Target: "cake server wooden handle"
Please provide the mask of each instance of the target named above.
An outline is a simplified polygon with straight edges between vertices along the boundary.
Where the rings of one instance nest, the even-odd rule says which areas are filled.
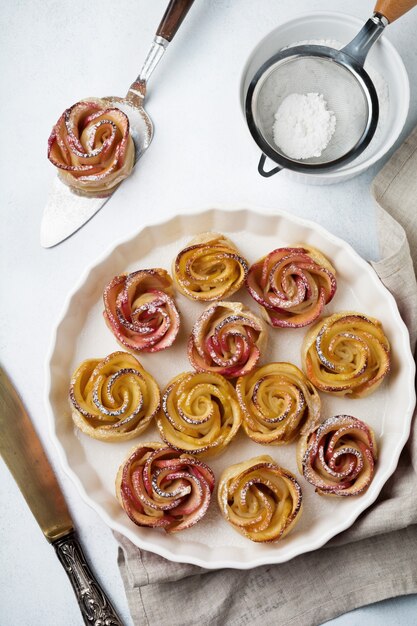
[[[391,23],[402,16],[417,5],[417,0],[377,0],[374,10],[374,12],[379,14],[383,16]]]
[[[170,42],[172,40],[192,5],[195,0],[171,0],[156,32],[157,36],[161,37]]]

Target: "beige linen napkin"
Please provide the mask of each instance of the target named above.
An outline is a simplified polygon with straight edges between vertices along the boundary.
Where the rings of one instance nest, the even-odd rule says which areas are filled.
[[[263,566],[246,571],[226,569],[211,571],[187,564],[172,563],[154,554],[138,549],[123,536],[115,534],[120,545],[118,561],[134,623],[138,625],[157,626],[164,624],[187,626],[210,624],[214,626],[242,626],[246,624],[310,626],[319,624],[357,607],[393,596],[417,592],[417,434],[413,428],[410,438],[401,456],[397,470],[385,486],[375,504],[364,513],[349,530],[339,535],[320,550],[302,555],[284,564]],[[372,264],[383,282],[395,296],[401,313],[408,326],[413,351],[417,340],[417,288],[413,264],[417,269],[417,127],[373,181],[372,191],[377,203],[377,217],[382,260]],[[411,243],[412,257],[407,239]]]

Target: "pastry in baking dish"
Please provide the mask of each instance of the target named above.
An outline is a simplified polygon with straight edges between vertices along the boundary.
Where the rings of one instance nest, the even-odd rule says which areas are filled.
[[[72,409],[72,417],[75,424],[83,433],[97,439],[109,442],[125,441],[136,437],[146,429],[160,408],[160,392],[156,381],[142,366],[133,355],[120,351],[113,353],[102,359],[87,359],[79,365],[72,376],[70,390],[70,401]]]
[[[243,427],[248,436],[258,443],[275,445],[288,444],[301,434],[310,429],[317,423],[320,417],[320,398],[315,388],[295,365],[284,362],[273,362],[257,368],[253,372],[241,377],[237,381],[236,387],[238,398],[242,411]]]
[[[207,373],[185,372],[178,375],[170,381],[163,394],[161,410],[157,417],[157,424],[162,438],[167,444],[180,450],[209,457],[224,451],[236,434],[241,424],[241,413],[235,390],[231,383],[217,373]]]
[[[162,528],[169,534],[189,528],[197,523],[205,514],[209,506],[215,482],[214,474],[206,464],[188,454],[184,454],[157,442],[141,443],[141,444],[130,453],[119,469],[116,479],[116,495],[122,507],[133,522],[139,526]]]
[[[319,250],[304,244],[298,246],[281,248],[274,250],[251,266],[246,279],[246,285],[250,294],[260,306],[263,316],[272,327],[297,328],[309,325],[321,315],[325,305],[331,301],[336,291],[335,270],[329,261]]]
[[[314,327],[309,330],[304,340],[302,348],[302,358],[304,370],[309,379],[320,391],[352,398],[358,398],[366,396],[375,391],[389,372],[390,368],[390,346],[381,324],[378,320],[360,313],[343,311],[321,319]]]
[[[202,302],[208,302],[222,299],[232,295],[243,285],[248,269],[248,263],[240,254],[234,244],[222,234],[216,233],[204,233],[191,240],[188,245],[179,252],[173,263],[172,273],[174,281],[179,291],[189,298]]]
[[[348,415],[338,415],[329,418],[301,438],[298,446],[297,457],[300,472],[308,482],[315,486],[317,493],[321,495],[338,496],[355,496],[364,492],[368,487],[374,475],[375,464],[377,459],[377,446],[374,434],[371,428],[361,420]]]
[[[266,334],[265,325],[261,319],[241,303],[223,301],[211,305],[203,312],[194,325],[188,344],[188,355],[191,365],[199,372],[207,371],[219,373],[227,378],[235,378],[251,371],[258,361],[266,341]]]
[[[219,480],[218,493],[218,503],[223,516],[232,526],[236,530],[249,539],[255,542],[271,542],[280,540],[292,530],[299,519],[302,509],[302,494],[300,485],[291,472],[278,466],[276,462],[268,455],[263,455],[236,464],[224,470]]]
[[[158,268],[140,270],[114,277],[104,289],[103,297],[105,309],[103,315],[108,326],[122,347],[139,352],[156,352],[170,347],[177,336],[180,324],[180,317],[173,298],[174,293],[170,276],[166,270]]]

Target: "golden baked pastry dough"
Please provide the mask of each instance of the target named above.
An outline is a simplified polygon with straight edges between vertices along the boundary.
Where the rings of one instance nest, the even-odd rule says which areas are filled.
[[[195,525],[204,515],[208,508],[215,482],[213,471],[200,460],[156,442],[142,443],[132,451],[120,467],[116,479],[116,495],[122,507],[133,522],[139,526],[162,528],[168,533],[177,532]]]
[[[318,390],[337,395],[345,395],[351,398],[357,398],[366,396],[375,391],[389,371],[390,367],[390,346],[381,324],[378,320],[359,313],[349,311],[336,313],[322,319],[307,333],[302,346],[302,358],[304,370],[308,378]]]
[[[377,446],[374,434],[371,428],[361,420],[348,415],[339,415],[328,418],[311,432],[304,435],[300,440],[297,452],[297,458],[300,472],[306,480],[316,487],[316,492],[321,495],[340,496],[355,496],[364,492],[368,487],[374,475],[375,463],[377,459]]]
[[[161,410],[157,417],[157,423],[162,439],[168,444],[178,449],[208,457],[223,452],[236,434],[241,424],[241,413],[235,390],[229,381],[220,375],[215,373],[184,372],[176,376],[168,385],[163,393]]]
[[[103,315],[108,326],[122,347],[135,351],[156,352],[170,347],[177,336],[180,324],[180,317],[173,298],[174,292],[171,278],[166,270],[159,268],[153,268],[135,271],[129,274],[124,274],[114,277],[104,289],[103,297],[105,309]]]
[[[48,158],[58,168],[60,179],[72,189],[84,195],[96,197],[104,197],[110,195],[123,179],[129,176],[134,165],[135,151],[133,140],[130,133],[129,119],[120,109],[110,106],[102,99],[88,99],[77,103],[65,111],[54,126],[48,142]]]
[[[188,355],[191,365],[199,372],[207,371],[216,372],[228,378],[235,378],[251,371],[255,366],[259,359],[266,340],[266,332],[264,323],[249,309],[239,302],[229,302],[223,301],[212,305],[205,310],[194,325],[188,344]]]
[[[305,244],[301,244],[293,247],[278,248],[252,265],[249,270],[246,280],[246,285],[250,294],[259,303],[263,315],[269,324],[275,327],[294,328],[303,327],[310,324],[320,316],[326,304],[332,300],[336,290],[335,270],[326,257],[318,250]]]
[[[278,445],[289,443],[299,435],[313,427],[317,422],[320,416],[320,399],[316,390],[301,371],[294,365],[284,362],[274,362],[257,368],[252,372],[238,379],[236,387],[239,402],[242,410],[243,422],[243,427],[248,436],[258,443]]]
[[[97,439],[110,442],[129,440],[137,436],[145,430],[159,409],[160,405],[160,391],[154,379],[142,366],[133,355],[121,351],[112,353],[103,359],[89,359],[82,362],[75,371],[71,379],[70,398],[72,409],[72,417],[75,424],[83,433]]]
[[[223,516],[238,532],[255,542],[271,542],[280,540],[291,531],[299,519],[302,509],[302,496],[301,487],[291,472],[278,466],[274,460],[268,455],[262,455],[234,465],[226,469],[220,477],[218,489],[218,503]]]
[[[172,271],[174,281],[179,291],[189,298],[203,302],[208,302],[216,300],[220,300],[233,294],[243,285],[248,269],[248,263],[239,253],[234,244],[227,238],[221,234],[215,233],[204,233],[196,237],[183,249],[179,252],[174,262]]]

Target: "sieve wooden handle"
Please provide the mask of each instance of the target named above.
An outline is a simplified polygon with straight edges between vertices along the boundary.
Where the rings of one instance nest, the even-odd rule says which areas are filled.
[[[171,0],[156,32],[156,35],[161,37],[170,42],[173,38],[192,5],[195,0]]]
[[[402,16],[417,5],[417,0],[377,0],[374,10],[374,12],[379,14],[383,16],[391,23]]]

